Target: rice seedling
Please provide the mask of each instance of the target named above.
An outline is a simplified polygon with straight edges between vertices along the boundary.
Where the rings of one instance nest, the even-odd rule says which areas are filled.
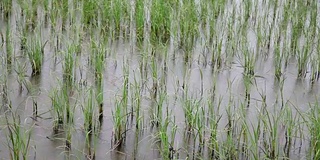
[[[2,109],[19,108],[19,116],[6,116],[8,132],[7,143],[12,159],[30,159],[34,154],[37,159],[47,159],[48,147],[47,141],[34,141],[35,136],[46,134],[46,124],[53,124],[54,136],[62,136],[51,140],[53,145],[64,146],[67,159],[76,156],[89,159],[100,159],[106,156],[111,159],[143,159],[144,157],[162,159],[285,159],[306,156],[310,159],[318,159],[318,138],[317,134],[318,100],[314,99],[318,94],[316,81],[319,77],[319,41],[318,5],[316,0],[295,1],[238,1],[234,3],[224,0],[201,0],[160,1],[138,0],[125,1],[117,0],[92,0],[88,1],[66,0],[61,1],[17,0],[0,1],[0,24],[3,28],[0,32],[0,92]],[[26,117],[33,113],[32,120],[38,126],[36,134],[25,130],[29,125],[18,122],[19,117]],[[84,131],[82,135],[78,136],[77,129],[79,120]],[[116,151],[111,154],[105,144],[111,144]],[[34,153],[28,153],[31,147],[30,142],[34,142]],[[62,76],[61,80],[52,80],[52,76]],[[53,119],[45,118],[49,109]],[[24,99],[31,95],[32,100],[25,103]],[[33,72],[30,79],[25,78],[28,72]],[[156,155],[152,150],[153,145],[157,146]],[[291,76],[297,72],[299,80]],[[312,83],[302,80],[309,77]],[[124,62],[120,69],[116,64]],[[104,141],[107,135],[113,139]],[[56,156],[56,150],[49,155]],[[212,64],[211,68],[206,68],[207,64]],[[11,64],[15,72],[10,72]],[[151,136],[155,143],[149,142]],[[40,152],[38,146],[44,146]],[[21,91],[26,88],[27,94]],[[105,100],[106,95],[112,97]]]
[[[92,56],[91,60],[94,68],[95,79],[97,83],[101,84],[102,83],[104,67],[105,63],[105,59],[106,51],[105,46],[99,43],[98,45],[96,42],[92,41],[91,45],[92,51]]]
[[[263,151],[266,157],[272,159],[281,157],[280,156],[280,146],[278,145],[279,143],[279,128],[283,115],[286,112],[282,111],[278,112],[280,113],[275,113],[274,115],[270,115],[272,114],[264,108],[263,111],[264,117],[262,117],[262,123],[263,135],[262,133],[263,140],[262,145],[263,143]]]
[[[26,25],[25,27],[24,24],[20,24],[19,29],[19,31],[20,35],[19,33],[20,43],[20,50],[22,51],[26,51],[27,47],[27,41],[28,33]]]
[[[54,126],[53,128],[54,132],[58,132],[59,125],[63,124],[63,118],[64,118],[63,114],[63,110],[62,106],[63,107],[60,103],[60,102],[59,98],[61,97],[56,96],[58,92],[59,91],[55,90],[52,93],[52,97],[51,97],[54,115]]]
[[[280,50],[280,46],[278,43],[276,47],[275,46],[274,57],[275,73],[275,78],[279,80],[280,80],[280,79],[282,75],[282,65],[283,55]]]
[[[50,5],[49,1],[43,1],[43,3],[42,4],[45,16],[45,24],[47,24],[50,13]]]
[[[243,22],[245,25],[248,24],[248,20],[249,20],[252,7],[252,1],[244,1],[244,13],[243,14],[244,18],[244,22]]]
[[[239,151],[239,155],[245,158],[246,158],[250,155],[248,154],[249,150],[247,144],[250,144],[247,142],[249,142],[248,138],[249,130],[248,131],[246,126],[247,120],[246,122],[247,114],[247,108],[245,103],[240,103],[239,114],[239,118],[237,130],[238,134],[235,138],[237,142],[236,146]]]
[[[63,79],[66,85],[71,87],[75,79],[74,67],[75,65],[76,57],[75,52],[76,54],[76,46],[74,44],[70,44],[67,49],[67,51],[63,54],[64,56],[63,75]]]
[[[284,149],[285,157],[290,158],[290,152],[291,152],[295,137],[297,137],[298,128],[294,127],[297,125],[300,125],[298,119],[299,114],[295,114],[293,113],[291,107],[290,109],[288,105],[286,105],[285,112],[285,118],[284,120],[286,125],[285,138],[285,144]]]
[[[252,79],[255,75],[254,69],[255,67],[256,58],[253,52],[247,47],[246,46],[247,40],[245,37],[244,40],[245,42],[242,43],[243,48],[242,52],[242,56],[244,57],[241,57],[243,61],[242,60],[242,64],[241,64],[243,69],[244,69],[243,73],[244,77],[247,77],[248,79]]]
[[[127,22],[130,16],[128,10],[129,5],[128,4],[127,2],[119,0],[114,0],[112,1],[104,1],[106,2],[104,6],[104,12],[103,14],[106,18],[107,16],[106,20],[105,27],[107,27],[107,30],[111,30],[111,37],[113,38],[117,38],[121,37],[120,33],[126,29],[124,28],[128,26],[123,25],[124,22]]]
[[[0,4],[1,6],[1,10],[3,13],[5,18],[9,18],[10,14],[11,16],[12,8],[12,0],[5,0]]]
[[[150,108],[151,110],[151,121],[152,125],[156,125],[157,126],[161,123],[162,119],[161,120],[162,114],[161,110],[162,112],[163,97],[160,96],[162,95],[158,95],[159,90],[158,79],[158,67],[157,65],[155,51],[153,50],[151,54],[152,63],[151,61],[152,82],[152,87],[151,92],[152,106],[156,106]],[[159,97],[159,102],[158,104],[157,97]],[[158,119],[159,118],[161,119]]]
[[[221,56],[222,52],[222,42],[223,40],[221,39],[218,44],[217,43],[215,47],[212,47],[212,50],[215,50],[216,48],[217,52],[213,52],[211,58],[211,62],[214,68],[216,66],[218,68],[220,68],[222,64],[222,56],[221,58],[222,54]],[[218,38],[215,39],[218,40]]]
[[[133,15],[135,20],[136,36],[138,43],[143,42],[144,36],[144,28],[145,24],[144,24],[146,20],[145,19],[145,8],[147,8],[143,6],[145,6],[145,0],[136,0],[135,3],[135,14]]]
[[[301,78],[305,78],[307,71],[307,64],[309,63],[310,47],[310,43],[308,42],[303,46],[302,51],[301,50],[298,54],[298,77]],[[309,42],[309,39],[308,40]]]
[[[59,7],[57,5],[58,2],[54,1],[52,2],[51,2],[49,10],[50,14],[49,13],[49,18],[51,26],[51,30],[53,30],[54,31],[56,27],[58,20],[58,16],[59,12],[58,14],[59,9],[58,11]]]
[[[37,75],[41,73],[41,71],[44,55],[44,48],[46,44],[49,41],[47,41],[44,43],[42,43],[41,37],[35,36],[34,39],[28,39],[29,41],[27,48],[27,53],[32,69],[32,75]]]
[[[96,106],[96,102],[94,97],[95,95],[93,90],[92,88],[88,90],[88,95],[87,97],[85,106],[83,106],[82,111],[83,111],[84,119],[84,124],[85,132],[89,134],[91,134],[92,131],[93,133],[94,123],[94,119],[96,114],[95,110]]]
[[[1,31],[0,30],[1,42],[1,46],[0,44],[1,48],[2,50],[5,40],[4,42],[4,37]]]
[[[298,47],[298,42],[301,35],[305,26],[305,22],[307,14],[307,8],[305,3],[301,1],[297,1],[296,9],[294,10],[293,11],[292,24],[291,47],[294,54],[297,51]]]
[[[103,86],[102,82],[100,83],[98,83],[97,87],[96,100],[98,104],[99,108],[99,113],[98,111],[100,123],[102,122],[103,118],[103,103],[104,105],[103,101],[104,103],[103,96],[104,98],[103,94],[104,94],[103,90]]]
[[[5,116],[8,132],[6,137],[8,148],[10,149],[9,154],[11,159],[17,160],[21,159],[25,160],[28,159],[28,155],[30,148],[30,142],[32,131],[32,127],[28,128],[27,130],[23,124],[21,124],[20,116],[14,115],[14,113],[11,114],[13,115],[7,115]],[[9,116],[11,117],[9,121]]]
[[[205,130],[204,132],[205,126],[204,128],[205,124],[205,114],[204,107],[199,107],[201,108],[197,108],[197,110],[195,114],[195,123],[196,137],[198,138],[199,146],[198,152],[201,153],[204,149],[204,142],[205,144],[204,140]]]
[[[171,9],[170,5],[171,6],[170,2],[164,1],[152,1],[152,3],[150,9],[150,17],[151,23],[150,21],[151,27],[151,42],[159,43],[161,43],[159,44],[168,42],[170,35],[170,31],[171,23],[170,19]]]
[[[72,114],[73,110],[72,110],[70,105],[69,98],[68,90],[66,85],[62,85],[61,88],[59,88],[53,89],[50,96],[52,105],[53,125],[53,130],[56,134],[65,122],[69,122],[72,121],[73,118],[71,114]]]
[[[272,34],[275,27],[276,20],[278,19],[277,15],[278,1],[279,0],[275,0],[273,6],[273,17],[272,15],[273,20],[270,27],[269,26],[268,38],[268,42],[267,49],[270,50],[272,35],[274,34]]]
[[[161,124],[163,116],[163,107],[165,102],[167,98],[167,96],[165,92],[161,89],[159,92],[159,94],[156,100],[155,99],[155,104],[153,105],[155,105],[153,109],[153,113],[152,113],[153,115],[151,119],[151,124],[156,126],[160,126],[158,125]]]
[[[112,113],[113,121],[114,125],[114,129],[113,133],[114,135],[113,140],[114,138],[114,144],[116,144],[116,146],[121,146],[125,138],[126,126],[126,116],[124,107],[126,107],[127,106],[123,106],[123,101],[116,100],[115,109]]]
[[[208,149],[209,149],[211,153],[210,157],[212,158],[219,159],[219,151],[218,134],[218,127],[219,121],[220,121],[222,116],[218,114],[221,106],[221,101],[222,103],[221,97],[217,105],[217,109],[215,111],[214,104],[214,103],[209,100],[208,101],[208,106],[209,110],[208,114],[209,122],[209,132],[210,136],[208,144]]]
[[[82,13],[84,17],[83,18],[83,23],[87,25],[92,24],[90,25],[95,25],[97,24],[97,20],[99,19],[97,19],[99,8],[99,1],[95,1],[89,0],[91,1],[83,1],[82,4],[83,2],[82,6],[83,4],[83,9]],[[68,5],[63,5],[66,6]]]
[[[182,12],[178,14],[181,16],[179,22],[180,35],[179,46],[180,47],[184,50],[185,57],[184,60],[185,62],[189,62],[189,60],[191,57],[191,52],[194,46],[194,38],[198,35],[197,31],[197,27],[196,22],[198,21],[197,19],[196,8],[194,2],[195,1],[186,1],[182,4],[180,4],[179,9],[179,11]]]
[[[320,47],[320,39],[318,39],[318,42],[316,50],[317,54],[316,52],[314,59],[313,57],[311,64],[312,62],[312,76],[311,80],[314,81],[314,80],[318,80],[320,76],[320,53],[319,55]]]
[[[8,110],[6,109],[11,108],[11,103],[12,103],[9,96],[8,89],[8,70],[4,68],[6,68],[6,66],[2,65],[0,67],[2,68],[0,68],[2,72],[2,73],[0,77],[0,83],[1,93],[0,91],[1,99],[1,105],[2,103],[1,109]],[[4,61],[6,61],[4,57],[1,57],[0,62],[1,60],[1,64],[6,64],[6,62]]]
[[[165,159],[174,159],[176,154],[177,154],[175,149],[173,148],[174,144],[174,141],[176,134],[177,127],[174,122],[169,119],[169,117],[166,117],[165,121],[161,123],[160,128],[160,129],[156,135],[157,138],[160,143],[160,146],[158,146],[160,151],[161,157]],[[168,133],[168,129],[170,125],[171,126],[170,124],[172,124],[171,132]]]
[[[310,134],[310,143],[311,151],[312,153],[311,154],[314,160],[320,157],[320,152],[319,146],[320,148],[319,137],[320,139],[319,130],[319,112],[318,101],[316,101],[315,104],[311,105],[310,103],[310,110],[307,114],[308,119],[306,119],[307,123],[308,123],[308,127]]]
[[[87,151],[88,149],[88,152],[85,157],[88,159],[95,159],[96,153],[97,141],[97,137],[96,133],[98,132],[97,126],[99,125],[95,124],[93,125],[95,126],[94,129],[90,133],[92,134],[87,133],[86,136],[86,140],[85,140]]]
[[[19,88],[20,92],[22,91],[23,87],[24,85],[25,87],[28,91],[28,93],[30,89],[28,88],[30,87],[26,78],[27,77],[26,73],[27,73],[26,63],[21,62],[17,61],[16,60],[15,67],[16,65],[15,69],[14,69],[17,75],[17,81],[19,84]]]
[[[71,150],[71,143],[73,142],[71,142],[73,130],[72,131],[73,126],[69,125],[68,125],[64,127],[65,129],[66,138],[65,143],[65,150],[67,151]]]
[[[143,120],[141,114],[141,102],[142,100],[141,95],[142,97],[141,89],[141,85],[137,80],[135,76],[134,77],[134,84],[133,82],[131,90],[133,90],[131,97],[132,98],[131,100],[132,104],[132,108],[131,112],[134,113],[135,113],[135,121],[136,119],[135,125],[137,130],[140,130],[142,126],[142,122],[141,121]]]
[[[249,125],[249,122],[244,122],[243,125],[244,126],[246,131],[248,132],[247,137],[249,143],[244,144],[249,146],[247,146],[249,156],[247,157],[251,157],[254,159],[259,159],[260,155],[260,144],[261,126],[261,117],[263,116],[261,112],[260,112],[258,116],[257,115],[258,119],[256,126],[252,121]],[[264,104],[265,106],[265,99],[263,99],[262,106],[262,108]]]
[[[196,114],[199,112],[201,100],[199,99],[191,98],[190,96],[189,98],[187,94],[183,97],[182,101],[185,121],[185,126],[187,131],[194,131],[196,123],[196,119],[198,115]]]
[[[230,96],[228,104],[226,111],[227,120],[227,124],[225,128],[225,129],[227,133],[226,138],[223,142],[221,146],[224,146],[220,149],[219,150],[219,158],[222,158],[233,159],[237,156],[237,152],[236,143],[237,143],[234,139],[235,134],[238,134],[234,131],[236,131],[237,122],[238,118],[237,116],[237,112],[233,112],[233,110],[235,110],[233,106],[235,102],[233,101],[233,97]]]
[[[14,53],[13,49],[12,38],[12,33],[10,29],[11,29],[10,24],[11,23],[7,23],[5,41],[6,43],[6,53],[7,67],[8,67],[12,64],[13,58],[13,51]]]
[[[127,129],[128,115],[129,117],[128,108],[128,96],[129,74],[129,70],[128,66],[124,64],[123,67],[123,83],[122,96],[119,101],[119,99],[116,99],[115,102],[115,109],[112,113],[112,115],[114,126],[113,134],[114,136],[114,141],[113,141],[116,146],[121,146],[124,141],[125,141]]]
[[[74,115],[76,107],[72,104],[70,104],[66,106],[67,108],[66,107],[67,112],[67,116],[68,116],[66,120],[66,123],[64,123],[65,137],[66,137],[65,144],[65,148],[67,151],[71,150],[72,138],[72,134],[73,134],[75,130],[74,121],[74,117],[75,117]]]

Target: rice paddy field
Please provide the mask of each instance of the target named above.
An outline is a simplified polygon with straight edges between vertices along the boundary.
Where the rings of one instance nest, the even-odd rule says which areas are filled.
[[[135,159],[139,160],[162,159],[228,159],[232,160],[251,159],[320,159],[320,105],[319,101],[320,53],[320,1],[314,0],[145,0],[0,0],[0,159],[51,159],[120,159]]]

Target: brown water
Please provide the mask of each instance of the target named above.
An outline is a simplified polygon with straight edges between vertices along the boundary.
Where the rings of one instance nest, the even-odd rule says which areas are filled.
[[[56,51],[54,39],[55,35],[51,31],[50,24],[41,28],[43,41],[50,40],[45,49],[45,55],[41,75],[31,77],[31,67],[27,57],[20,56],[17,26],[22,19],[19,15],[19,6],[14,6],[17,10],[9,20],[0,19],[1,32],[5,34],[7,22],[12,26],[13,42],[16,55],[15,63],[26,64],[26,79],[32,86],[29,92],[24,86],[21,91],[17,79],[17,75],[14,70],[8,73],[8,91],[13,110],[20,116],[24,127],[32,127],[32,134],[29,155],[29,159],[84,159],[88,151],[85,146],[86,135],[83,128],[83,117],[80,102],[84,101],[86,87],[94,85],[93,70],[88,63],[89,51],[88,47],[90,42],[88,37],[84,40],[82,53],[78,58],[78,64],[75,68],[75,92],[71,98],[71,103],[76,105],[74,121],[75,125],[72,135],[72,147],[70,151],[65,151],[65,133],[62,131],[57,134],[53,134],[53,121],[51,113],[51,103],[50,94],[54,88],[59,87],[62,80],[62,55],[55,56]],[[147,66],[147,77],[142,76],[140,66],[142,54],[136,46],[133,55],[131,51],[131,42],[125,39],[118,39],[107,46],[110,54],[106,58],[103,81],[104,101],[103,121],[99,134],[95,137],[96,145],[96,159],[162,159],[156,136],[157,128],[150,125],[150,112],[152,89],[151,64]],[[226,62],[217,70],[211,67],[207,57],[202,52],[203,40],[199,38],[192,53],[191,63],[187,64],[184,59],[183,51],[179,50],[171,43],[164,50],[159,49],[156,53],[161,54],[168,51],[168,59],[160,55],[157,63],[159,80],[164,77],[167,97],[163,106],[163,117],[166,116],[166,106],[172,112],[171,119],[175,118],[175,123],[178,127],[173,148],[178,150],[180,160],[188,157],[195,157],[197,147],[192,139],[188,141],[186,135],[182,100],[184,89],[188,88],[188,94],[195,99],[201,99],[201,103],[207,112],[209,109],[205,102],[211,100],[215,77],[216,79],[215,100],[221,100],[219,115],[222,115],[218,128],[218,139],[222,141],[226,138],[227,133],[226,128],[228,121],[226,113],[231,98],[232,98],[231,109],[236,117],[245,99],[245,90],[241,64],[241,57],[225,57]],[[136,139],[135,121],[129,122],[127,135],[125,143],[121,148],[115,148],[112,141],[113,129],[112,113],[115,108],[115,99],[122,95],[123,81],[123,63],[129,66],[129,84],[134,84],[134,78],[142,84],[146,84],[142,88],[142,102],[143,128]],[[266,95],[267,110],[272,114],[276,114],[281,111],[280,85],[274,76],[273,55],[267,57],[258,56],[255,65],[255,83],[249,91],[251,96],[249,108],[245,109],[247,122],[256,125],[257,115],[261,108],[261,93]],[[319,82],[311,83],[309,79],[297,79],[297,63],[295,59],[291,59],[284,71],[283,101],[296,115],[295,107],[306,112],[309,108],[309,103],[313,104],[319,95]],[[294,138],[296,142],[292,148],[291,158],[304,157],[309,148],[308,133],[306,130],[305,137]],[[1,132],[0,155],[1,159],[9,159],[8,148],[6,137],[5,121],[1,119]],[[256,36],[254,32],[248,32],[248,39],[251,49],[255,47]],[[284,133],[285,126],[279,126],[279,141],[282,146],[285,142]],[[33,99],[38,103],[38,117],[33,119]],[[68,41],[72,33],[67,30],[61,36],[65,36],[63,42]],[[2,65],[0,70],[1,76],[5,75],[6,65],[1,61]],[[201,153],[205,160],[210,157],[207,149]],[[164,60],[167,64],[168,69],[164,70]],[[5,56],[5,46],[0,53]],[[185,87],[183,87],[184,77],[187,77]],[[2,118],[6,108],[2,107]],[[129,99],[133,90],[129,90]],[[219,102],[214,100],[215,107]],[[135,145],[139,146],[135,153]],[[45,17],[39,16],[40,21]],[[62,49],[66,43],[62,43]],[[207,140],[209,135],[205,135]]]

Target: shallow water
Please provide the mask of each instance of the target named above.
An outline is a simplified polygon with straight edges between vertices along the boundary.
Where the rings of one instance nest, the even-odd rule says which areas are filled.
[[[212,118],[208,113],[211,108],[207,103],[213,103],[214,109],[221,117],[218,127],[218,141],[222,142],[226,139],[228,122],[227,110],[231,109],[232,115],[235,121],[245,121],[251,125],[256,126],[258,117],[262,107],[262,95],[266,95],[266,104],[268,113],[275,116],[282,110],[281,101],[292,110],[293,116],[297,114],[296,109],[302,112],[309,111],[309,104],[315,104],[319,95],[319,85],[318,81],[311,83],[308,77],[304,79],[297,78],[297,61],[293,58],[289,60],[288,65],[284,68],[283,96],[281,99],[281,83],[274,78],[273,52],[268,56],[258,55],[255,64],[255,75],[254,82],[249,90],[250,96],[249,106],[243,108],[246,104],[246,88],[243,77],[242,56],[228,56],[227,40],[223,33],[216,35],[223,40],[223,57],[225,61],[218,69],[211,66],[209,53],[203,53],[204,37],[197,38],[190,63],[186,63],[184,57],[185,53],[171,42],[165,49],[157,49],[156,54],[159,54],[157,61],[158,83],[165,88],[164,94],[166,99],[162,107],[162,116],[167,117],[166,108],[173,113],[168,117],[177,125],[177,133],[172,147],[178,152],[180,159],[199,156],[207,160],[210,156],[208,149],[197,155],[198,145],[197,137],[193,141],[194,135],[188,140],[185,128],[185,121],[182,100],[185,92],[192,99],[200,100],[201,105],[206,112],[204,119]],[[84,38],[81,54],[77,57],[75,69],[75,82],[70,99],[70,103],[75,105],[74,120],[74,126],[70,151],[65,151],[65,134],[63,130],[57,134],[53,134],[52,106],[50,96],[54,88],[60,87],[63,79],[63,52],[57,51],[55,39],[57,35],[62,37],[61,50],[67,48],[67,43],[73,36],[71,31],[67,29],[57,34],[53,33],[50,24],[41,26],[42,41],[50,40],[45,47],[45,56],[41,74],[37,76],[31,76],[31,66],[26,56],[21,55],[18,34],[12,34],[15,53],[15,63],[26,64],[26,81],[32,86],[29,92],[25,86],[21,90],[17,80],[17,74],[14,70],[10,70],[6,78],[8,82],[8,92],[12,105],[12,110],[20,116],[24,127],[32,127],[32,134],[29,155],[29,159],[85,159],[88,152],[85,141],[86,137],[83,126],[84,120],[81,107],[82,103],[88,95],[86,91],[90,86],[94,86],[94,72],[89,63],[90,53],[90,40],[88,36]],[[100,131],[95,138],[95,159],[162,159],[157,137],[159,129],[150,124],[150,110],[154,105],[152,101],[153,84],[151,62],[147,57],[146,73],[140,69],[140,64],[144,61],[142,51],[134,44],[134,54],[131,49],[134,39],[127,40],[122,38],[115,40],[109,40],[108,51],[103,78],[104,111]],[[115,108],[115,100],[121,97],[123,85],[123,64],[129,66],[129,109],[131,109],[134,89],[132,89],[135,79],[141,84],[141,112],[143,116],[142,129],[137,133],[135,126],[135,117],[127,125],[128,130],[126,136],[126,140],[121,148],[116,148],[112,141],[114,124],[112,119]],[[304,157],[309,149],[309,134],[306,127],[302,125],[304,136],[294,138],[296,143],[292,146],[291,157],[293,159]],[[5,33],[8,22],[12,27],[12,33],[18,33],[16,26],[24,20],[19,15],[20,7],[15,3],[11,19],[0,19],[1,32]],[[0,154],[2,159],[9,159],[8,148],[6,138],[5,121],[1,119],[1,135]],[[278,133],[279,149],[285,145],[285,124],[275,124],[279,126]],[[256,33],[248,31],[247,36],[249,48],[256,52],[255,47],[257,43]],[[33,99],[38,105],[38,118],[33,118]],[[234,4],[230,2],[226,7],[225,16],[229,14]],[[0,72],[3,77],[7,68],[3,60]],[[258,0],[258,10],[263,8],[262,2]],[[209,135],[208,131],[205,135],[205,141],[209,142]],[[38,14],[39,21],[44,20],[44,15]],[[274,13],[270,10],[266,9],[262,14]],[[205,123],[205,130],[209,130],[209,124]],[[4,46],[0,53],[5,56]],[[237,12],[241,12],[241,3],[238,8]],[[241,25],[240,22],[235,22],[234,26]],[[243,119],[239,120],[242,114],[246,114]],[[163,55],[168,52],[168,59]],[[217,28],[225,23],[217,24]],[[169,126],[169,134],[173,126]],[[221,107],[217,111],[219,102]],[[6,108],[2,108],[3,115]],[[205,34],[206,30],[200,30]],[[224,19],[221,14],[220,20]],[[212,94],[215,85],[214,95]],[[42,9],[38,9],[40,14]]]

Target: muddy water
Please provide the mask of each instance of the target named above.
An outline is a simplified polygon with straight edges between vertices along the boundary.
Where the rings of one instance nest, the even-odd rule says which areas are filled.
[[[140,66],[142,61],[141,54],[138,49],[131,53],[131,43],[123,39],[111,42],[108,46],[110,54],[106,58],[103,82],[104,100],[104,115],[99,134],[95,138],[95,159],[162,159],[156,136],[158,130],[150,125],[150,112],[152,87],[151,66],[147,65],[147,73],[141,76],[142,72]],[[45,48],[45,56],[41,74],[37,76],[31,76],[31,68],[27,57],[21,56],[18,36],[14,34],[13,39],[16,56],[15,63],[26,64],[26,81],[32,86],[29,92],[25,86],[21,90],[17,80],[17,73],[13,70],[7,74],[9,97],[12,103],[12,110],[20,116],[24,127],[32,129],[31,146],[29,153],[29,159],[84,159],[88,152],[85,141],[86,135],[83,128],[83,118],[80,101],[86,96],[85,88],[94,84],[93,71],[88,62],[90,52],[88,39],[84,39],[82,52],[78,59],[78,64],[75,68],[75,85],[79,89],[75,89],[70,102],[76,106],[75,113],[75,126],[72,135],[72,147],[70,151],[65,151],[65,134],[63,130],[57,134],[53,134],[53,121],[51,112],[52,108],[50,94],[54,88],[59,87],[62,77],[62,56],[56,54],[54,39],[55,35],[51,31],[51,27],[46,26],[42,27],[43,41],[51,40]],[[246,89],[244,85],[241,63],[241,58],[234,56],[217,70],[210,67],[210,61],[206,64],[201,54],[202,50],[202,42],[200,37],[195,46],[191,62],[186,64],[183,51],[179,50],[174,46],[169,46],[165,49],[157,51],[158,55],[168,51],[168,60],[161,56],[157,62],[159,70],[159,79],[164,78],[167,98],[163,108],[163,114],[164,118],[167,106],[172,113],[171,117],[178,128],[173,148],[178,150],[179,158],[194,157],[193,153],[196,147],[192,139],[187,141],[185,137],[185,120],[181,100],[186,89],[193,99],[202,99],[203,106],[207,100],[212,100],[212,90],[216,85],[214,98],[221,101],[219,113],[222,117],[218,127],[219,132],[218,139],[222,141],[226,136],[226,127],[228,123],[226,111],[230,105],[235,114],[244,103]],[[309,105],[314,103],[319,95],[319,82],[311,84],[309,79],[297,79],[297,63],[294,59],[290,60],[284,72],[283,98],[280,98],[281,83],[274,78],[273,57],[258,56],[255,65],[255,83],[250,90],[250,105],[246,112],[246,122],[255,124],[257,120],[257,115],[261,106],[261,93],[266,96],[267,110],[272,114],[276,114],[282,109],[278,102],[283,100],[294,111],[296,107],[302,111],[308,111]],[[136,132],[134,128],[135,122],[129,122],[127,137],[124,145],[120,148],[115,148],[112,141],[113,131],[112,113],[115,108],[115,100],[121,95],[123,86],[123,64],[129,65],[129,83],[133,85],[135,78],[142,84],[146,84],[142,88],[142,102],[143,128],[136,139]],[[0,154],[2,159],[9,159],[8,148],[6,138],[5,121],[1,120],[1,139]],[[19,17],[18,12],[13,14],[15,18],[8,20],[0,19],[1,32],[5,34],[5,27],[8,22],[13,27],[12,32],[16,33]],[[293,148],[301,147],[302,151],[292,150],[292,157],[303,157],[308,147],[308,141],[297,137],[297,141],[303,142],[301,146],[297,143]],[[283,129],[287,126],[279,126],[279,142],[284,146],[284,136]],[[248,32],[248,38],[254,48],[256,39],[254,33]],[[33,106],[35,100],[38,105],[38,118],[33,118]],[[2,60],[1,76],[4,76],[6,68]],[[164,62],[166,60],[167,67],[166,74],[162,74]],[[202,157],[208,158],[207,151],[204,151]],[[0,51],[1,55],[5,55],[5,49]],[[219,103],[214,100],[215,106]],[[65,31],[67,35],[72,33]],[[6,111],[2,107],[2,112]],[[134,91],[130,90],[130,94]]]

